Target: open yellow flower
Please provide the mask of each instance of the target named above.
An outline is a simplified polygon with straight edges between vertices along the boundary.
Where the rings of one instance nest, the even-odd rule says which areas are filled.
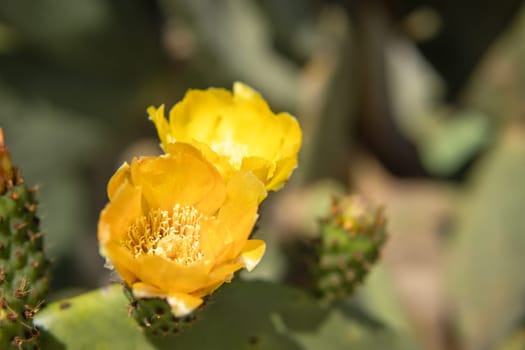
[[[155,125],[164,150],[168,152],[168,145],[176,141],[189,143],[200,149],[219,169],[227,177],[235,170],[250,170],[264,183],[267,190],[277,190],[286,182],[297,164],[297,155],[301,144],[302,132],[295,118],[287,113],[274,114],[264,99],[255,91],[246,85],[236,82],[233,87],[233,93],[223,89],[214,88],[206,90],[189,90],[184,99],[175,105],[169,113],[169,122],[165,117],[164,106],[148,108],[149,117]]]
[[[157,157],[134,158],[129,166],[126,162],[113,176],[107,186],[109,202],[101,213],[98,228],[98,235],[101,253],[116,270],[138,298],[160,297],[167,300],[175,316],[180,317],[188,314],[200,305],[204,297],[232,278],[234,272],[244,267],[250,271],[258,264],[265,250],[265,243],[260,240],[248,240],[257,217],[258,203],[267,195],[264,186],[250,171],[237,171],[226,181],[211,163],[206,160],[198,150],[189,144],[177,143],[170,146],[170,153]]]

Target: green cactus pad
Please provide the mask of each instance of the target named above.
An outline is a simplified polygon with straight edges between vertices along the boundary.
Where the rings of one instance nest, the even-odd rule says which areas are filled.
[[[61,349],[90,350],[95,349],[130,350],[177,349],[230,350],[234,349],[283,350],[345,349],[366,350],[378,349],[411,350],[415,348],[406,337],[394,333],[375,321],[371,323],[370,316],[339,304],[329,308],[322,306],[305,291],[267,282],[249,282],[237,281],[220,288],[202,311],[197,322],[179,334],[151,337],[139,327],[129,314],[129,302],[122,292],[122,286],[116,285],[72,298],[52,303],[36,315],[36,322],[42,329],[42,348],[47,349]]]
[[[8,181],[0,198],[0,349],[18,348],[29,349],[38,348],[36,340],[40,330],[33,326],[33,316],[41,307],[48,288],[48,277],[47,273],[49,262],[46,258],[43,251],[42,234],[39,230],[39,221],[35,213],[36,209],[35,190],[27,188],[22,178],[15,172],[13,181]]]
[[[318,258],[316,276],[316,289],[322,299],[330,301],[344,298],[352,294],[357,285],[362,282],[372,265],[379,258],[380,250],[386,239],[385,220],[381,209],[372,206],[359,197],[353,196],[349,196],[333,200],[330,216],[321,221],[321,236],[318,242]]]

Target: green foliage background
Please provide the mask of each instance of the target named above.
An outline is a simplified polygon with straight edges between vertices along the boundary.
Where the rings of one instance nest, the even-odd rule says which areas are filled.
[[[272,247],[263,263],[250,278],[300,285],[302,277],[287,254],[291,240],[316,233],[316,219],[326,212],[331,194],[347,190],[361,192],[386,206],[390,236],[383,259],[351,301],[385,328],[386,343],[394,333],[402,349],[524,349],[525,223],[522,214],[525,172],[525,9],[521,1],[372,1],[186,0],[128,1],[7,0],[0,2],[0,122],[15,162],[22,168],[27,182],[40,185],[40,213],[49,255],[54,261],[51,300],[80,293],[117,280],[104,267],[96,243],[96,226],[99,210],[106,204],[105,184],[120,162],[134,155],[159,153],[154,128],[146,118],[145,107],[159,104],[174,105],[188,88],[231,87],[234,80],[242,81],[261,91],[275,111],[287,110],[297,116],[305,132],[300,164],[290,184],[264,207],[259,233]],[[333,334],[365,334],[371,330],[355,330],[340,311],[331,311],[309,332],[267,329],[273,340],[285,334],[287,348],[312,348],[334,338],[334,348],[346,348]],[[265,312],[245,285],[237,290],[245,308]],[[216,309],[233,304],[233,285],[219,294]],[[112,292],[116,305],[124,306],[122,297]],[[384,346],[365,342],[362,348],[378,349]],[[212,309],[209,318],[221,318]]]

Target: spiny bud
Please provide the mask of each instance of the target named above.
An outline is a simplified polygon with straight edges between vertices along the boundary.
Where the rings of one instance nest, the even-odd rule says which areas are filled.
[[[135,298],[130,288],[124,285],[124,292],[130,303],[128,312],[130,316],[134,318],[142,330],[149,336],[155,337],[160,336],[177,335],[196,322],[199,312],[205,307],[206,301],[196,310],[184,317],[177,317],[172,314],[171,307],[165,299],[157,298]]]
[[[316,289],[321,298],[328,301],[342,299],[352,294],[357,285],[362,281],[372,266],[379,258],[380,250],[386,239],[385,221],[382,208],[375,207],[368,203],[363,198],[356,196],[345,196],[345,197],[333,199],[330,215],[321,221],[321,235],[318,245],[318,256],[316,276]]]
[[[0,129],[0,349],[38,349],[37,337],[40,331],[33,325],[33,317],[42,305],[48,286],[48,271],[49,261],[45,256],[43,250],[42,234],[39,230],[39,221],[36,215],[36,207],[35,190],[27,188],[18,170],[11,165],[11,158],[4,143],[2,129]]]

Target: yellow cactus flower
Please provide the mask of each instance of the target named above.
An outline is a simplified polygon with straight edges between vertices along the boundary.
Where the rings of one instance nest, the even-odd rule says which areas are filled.
[[[252,271],[264,254],[265,244],[262,240],[248,240],[257,217],[258,205],[266,195],[265,186],[249,171],[237,171],[226,181],[213,165],[204,158],[199,150],[188,144],[178,143],[170,146],[170,153],[157,157],[134,158],[130,165],[126,163],[112,176],[107,187],[109,202],[101,213],[98,226],[98,236],[101,253],[121,276],[137,298],[161,297],[167,300],[175,316],[180,317],[188,314],[201,305],[203,297],[210,294],[224,283],[230,281],[234,272],[244,267]]]
[[[287,113],[274,114],[266,102],[256,91],[238,81],[233,87],[233,93],[224,89],[214,88],[206,90],[189,90],[183,100],[176,104],[169,113],[169,122],[165,117],[164,106],[148,108],[149,117],[155,125],[164,150],[169,153],[168,144],[176,142],[189,143],[200,149],[219,169],[227,178],[234,170],[250,170],[264,183],[267,190],[277,190],[286,182],[297,164],[297,155],[301,145],[302,133],[298,123],[294,117]]]

